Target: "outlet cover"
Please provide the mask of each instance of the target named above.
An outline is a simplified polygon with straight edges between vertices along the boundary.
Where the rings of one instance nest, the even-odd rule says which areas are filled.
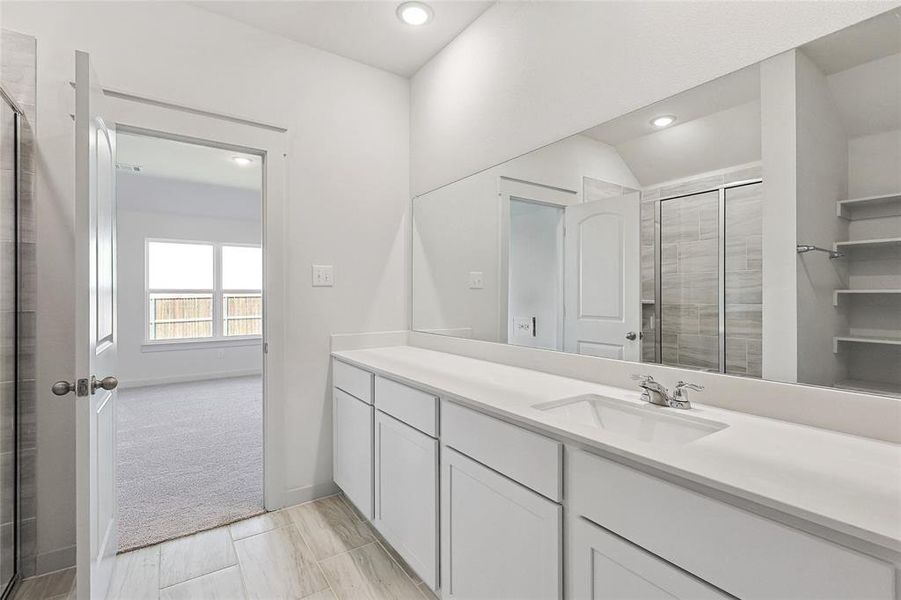
[[[332,265],[312,265],[312,287],[332,287],[334,284],[334,274]]]
[[[469,289],[484,289],[484,277],[483,272],[473,271],[469,273],[468,285]]]

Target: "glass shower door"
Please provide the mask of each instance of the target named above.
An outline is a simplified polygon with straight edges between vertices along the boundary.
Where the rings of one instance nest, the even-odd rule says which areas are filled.
[[[720,189],[663,200],[660,207],[660,310],[661,362],[667,365],[720,371],[720,232],[719,211]]]
[[[0,199],[0,593],[7,591],[16,574],[17,502],[17,340],[16,330],[17,320],[17,160],[16,112],[5,102],[0,102]]]

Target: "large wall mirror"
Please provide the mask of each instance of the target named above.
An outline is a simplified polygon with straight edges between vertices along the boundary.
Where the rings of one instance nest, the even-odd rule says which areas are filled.
[[[901,395],[901,11],[892,11],[618,118],[413,199],[413,330],[639,362],[657,363],[751,377]]]

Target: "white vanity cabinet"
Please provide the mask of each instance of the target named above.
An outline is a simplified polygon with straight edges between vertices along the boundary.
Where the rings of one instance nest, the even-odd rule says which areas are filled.
[[[619,463],[575,449],[567,453],[567,496],[569,541],[567,565],[568,579],[573,598],[608,598],[605,579],[610,576],[609,585],[636,590],[635,598],[657,598],[639,592],[653,586],[670,592],[670,597],[736,597],[744,599],[791,600],[894,600],[894,570],[890,564],[818,538]],[[631,577],[598,560],[615,560],[638,577]],[[609,540],[602,539],[605,532],[614,532],[623,543],[616,548]],[[588,522],[596,529],[586,534]],[[688,586],[693,578],[700,587]],[[628,558],[614,559],[612,552]],[[588,568],[585,563],[588,559],[595,562]]]
[[[437,417],[437,397],[377,376],[375,392],[375,508],[373,525],[428,586],[434,590],[438,589],[438,440],[428,433],[435,433]]]
[[[489,415],[490,405],[479,411],[404,383],[334,360],[334,480],[381,535],[442,600],[501,599],[570,600],[742,599],[747,600],[901,600],[896,593],[896,572],[893,564],[782,523],[780,517],[768,518],[720,493],[617,458],[564,443],[510,418]]]
[[[535,488],[556,496],[559,486],[561,446],[553,440],[445,401],[442,405],[442,478],[441,577],[443,598],[457,600],[483,598],[502,599],[553,599],[562,597],[562,506],[539,492]]]
[[[580,516],[572,520],[568,536],[569,541],[567,559],[569,565],[567,595],[568,600],[724,600],[732,597],[718,590],[667,562]]]
[[[371,519],[373,514],[373,426],[374,414],[371,402],[372,375],[365,371],[338,361],[333,361],[333,480],[360,512]]]

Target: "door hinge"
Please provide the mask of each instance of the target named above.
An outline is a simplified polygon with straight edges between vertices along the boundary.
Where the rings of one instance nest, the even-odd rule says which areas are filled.
[[[76,385],[76,396],[78,397],[89,396],[89,380],[86,378],[82,378],[77,380]]]
[[[268,354],[268,344],[269,343],[265,342],[263,344],[263,354]]]

